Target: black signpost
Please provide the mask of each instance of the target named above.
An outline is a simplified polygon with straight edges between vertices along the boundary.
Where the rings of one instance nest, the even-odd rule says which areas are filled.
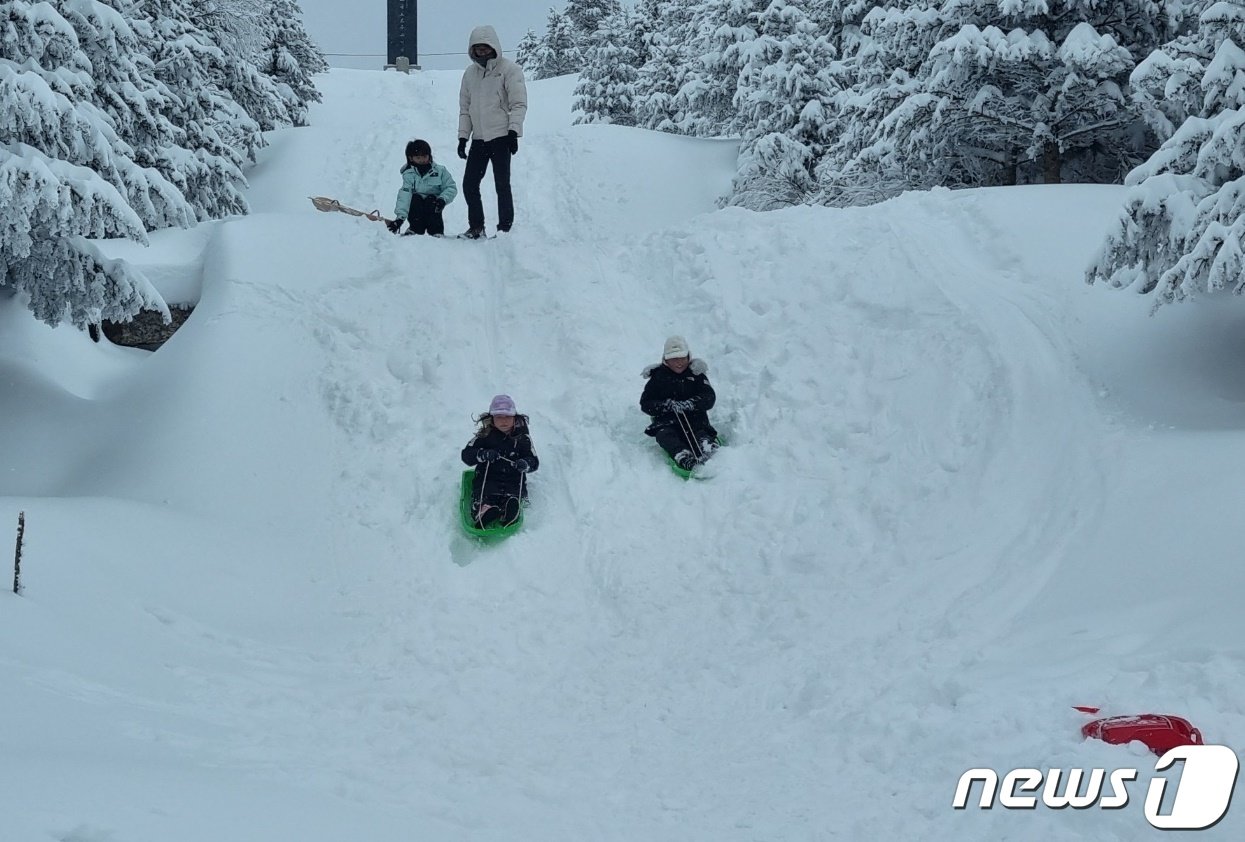
[[[418,69],[418,35],[417,14],[418,0],[388,0],[388,67],[394,67],[405,72],[409,68]]]

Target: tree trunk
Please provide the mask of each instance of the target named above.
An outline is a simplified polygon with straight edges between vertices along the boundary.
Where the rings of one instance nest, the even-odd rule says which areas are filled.
[[[1016,147],[1009,147],[1005,155],[1002,184],[1005,186],[1015,186],[1018,181],[1018,164],[1016,151]]]
[[[1061,169],[1062,161],[1060,151],[1057,144],[1053,141],[1049,141],[1044,145],[1043,156],[1044,184],[1061,184]]]

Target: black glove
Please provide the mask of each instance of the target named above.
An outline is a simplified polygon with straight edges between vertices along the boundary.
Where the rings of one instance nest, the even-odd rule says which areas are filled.
[[[480,449],[477,453],[476,459],[478,463],[490,463],[499,459],[500,455],[495,449]]]
[[[457,152],[459,159],[467,160],[467,155],[466,148],[467,140],[466,138],[460,138],[458,142]]]
[[[512,155],[517,154],[518,148],[518,135],[515,130],[511,130],[508,132],[509,150]]]
[[[433,197],[432,202],[434,212],[441,213],[447,203],[441,197]]]
[[[527,459],[519,458],[514,463],[516,469],[521,473],[526,473],[531,470],[531,466]]]
[[[405,220],[400,218],[390,220],[386,220],[386,226],[391,233],[397,234]]]

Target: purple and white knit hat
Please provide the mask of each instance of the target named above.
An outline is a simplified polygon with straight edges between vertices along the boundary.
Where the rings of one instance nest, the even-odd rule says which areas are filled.
[[[492,399],[489,409],[489,414],[493,416],[514,416],[517,414],[514,402],[510,396],[503,394],[499,394]]]

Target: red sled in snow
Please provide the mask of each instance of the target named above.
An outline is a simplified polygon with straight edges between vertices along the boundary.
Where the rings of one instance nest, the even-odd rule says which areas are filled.
[[[1119,716],[1093,720],[1082,727],[1083,737],[1099,739],[1111,744],[1125,744],[1139,740],[1159,756],[1176,747],[1187,745],[1202,745],[1203,741],[1200,731],[1189,722],[1181,717],[1153,714],[1143,714],[1130,716]],[[1097,713],[1099,709],[1077,706],[1077,710],[1090,714]]]

